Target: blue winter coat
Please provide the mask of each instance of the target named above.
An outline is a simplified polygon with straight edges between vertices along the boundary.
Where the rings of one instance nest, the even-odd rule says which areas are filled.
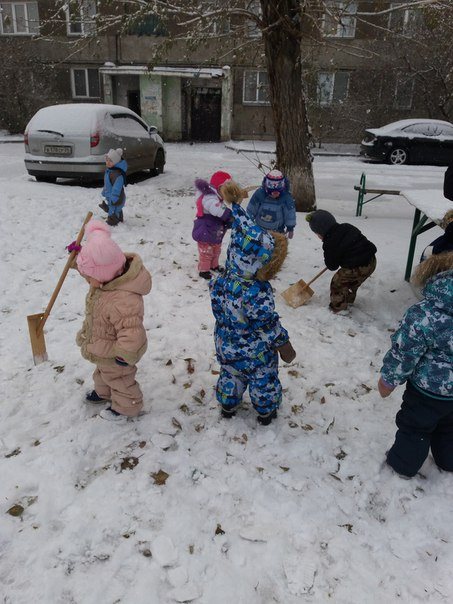
[[[385,382],[394,386],[410,380],[413,385],[435,397],[439,396],[453,399],[453,269],[439,273],[428,280],[423,291],[425,298],[408,309],[403,317],[398,330],[391,336],[392,346],[384,357],[381,374]]]
[[[289,191],[285,191],[276,199],[267,195],[263,187],[259,187],[253,195],[247,207],[247,212],[252,219],[262,228],[279,232],[292,231],[296,224],[296,214],[294,201]]]
[[[127,170],[127,163],[125,159],[123,159],[111,168],[106,169],[104,177],[104,187],[102,191],[102,195],[106,200],[109,206],[114,205],[118,210],[124,206],[126,199],[124,188],[125,184],[125,179],[122,173],[126,174]]]
[[[280,323],[279,316],[275,311],[272,287],[268,281],[260,281],[255,278],[256,272],[270,260],[274,246],[274,241],[271,235],[254,223],[239,205],[233,204],[232,208],[233,220],[231,236],[224,273],[211,280],[210,287],[212,309],[216,320],[215,331],[215,343],[218,361],[222,364],[229,362],[255,358],[279,347],[288,341],[288,333]]]

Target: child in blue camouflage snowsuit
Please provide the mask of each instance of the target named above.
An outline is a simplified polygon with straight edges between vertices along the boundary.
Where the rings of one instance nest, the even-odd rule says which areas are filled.
[[[431,256],[418,266],[415,276],[415,284],[424,286],[423,293],[424,299],[410,307],[405,314],[398,329],[391,337],[392,347],[384,356],[378,388],[382,397],[388,397],[398,384],[406,383],[402,406],[396,417],[397,431],[394,444],[387,454],[387,462],[396,472],[404,477],[413,477],[420,469],[429,453],[430,448],[437,466],[443,470],[453,472],[453,251]]]
[[[287,250],[287,238],[282,234],[268,232],[257,225],[240,206],[240,202],[232,204],[233,225],[224,273],[215,277],[210,284],[212,310],[216,320],[215,329],[215,343],[217,356],[221,369],[216,389],[217,399],[221,406],[223,417],[232,418],[241,402],[243,394],[248,386],[252,404],[258,415],[257,420],[266,426],[276,417],[282,396],[282,389],[278,374],[278,352],[284,361],[291,362],[296,354],[290,343],[288,333],[282,326],[274,307],[273,290],[268,280],[276,274],[283,263]],[[224,196],[228,201],[228,192]]]

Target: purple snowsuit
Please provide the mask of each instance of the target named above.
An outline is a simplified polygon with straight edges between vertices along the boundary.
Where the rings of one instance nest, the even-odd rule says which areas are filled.
[[[192,233],[193,239],[199,243],[220,244],[228,227],[231,222],[231,210],[225,208],[222,201],[215,188],[206,181],[201,179],[196,179],[195,185],[201,195],[197,198],[197,213]]]

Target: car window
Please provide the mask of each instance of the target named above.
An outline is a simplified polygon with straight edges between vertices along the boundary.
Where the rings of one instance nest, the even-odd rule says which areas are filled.
[[[431,137],[438,136],[442,133],[442,128],[443,128],[440,124],[424,123],[417,124],[413,124],[403,129],[404,133],[413,134],[427,136]]]
[[[149,136],[148,131],[143,124],[132,116],[124,114],[112,114],[113,124],[113,128],[116,133],[125,135],[134,136]]]

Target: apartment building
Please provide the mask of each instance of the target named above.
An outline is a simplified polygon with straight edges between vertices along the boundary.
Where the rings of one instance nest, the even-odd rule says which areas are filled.
[[[182,42],[168,43],[172,36],[153,15],[131,23],[126,32],[114,19],[105,18],[127,9],[127,3],[104,3],[93,0],[77,0],[61,6],[50,0],[0,1],[0,49],[5,60],[0,82],[0,127],[19,131],[38,107],[65,102],[104,102],[128,106],[158,128],[166,140],[188,140],[269,139],[273,137],[273,122],[259,29],[250,21],[242,28],[239,39],[236,20],[225,17],[204,27],[203,42],[188,49]],[[396,12],[384,12],[393,5],[386,2],[329,0],[318,4],[313,21],[301,45],[310,123],[315,140],[357,142],[364,128],[408,117],[434,117],[446,119],[435,96],[442,94],[441,84],[432,79],[429,91],[418,88],[427,84],[420,77],[421,64],[414,59],[413,45],[422,17],[421,13],[406,7]],[[259,14],[259,1],[243,0],[248,8]],[[378,9],[380,14],[359,16]],[[429,63],[429,53],[425,52],[424,61]]]

